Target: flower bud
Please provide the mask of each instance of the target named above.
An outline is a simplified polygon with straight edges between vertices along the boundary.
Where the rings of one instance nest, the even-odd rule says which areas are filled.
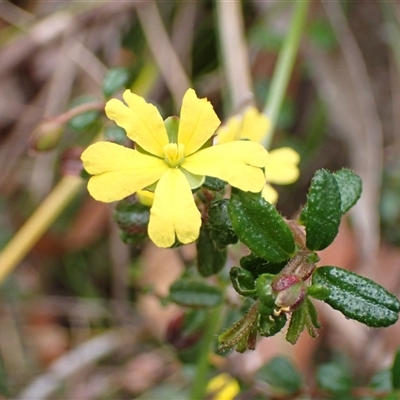
[[[58,144],[63,133],[64,128],[63,124],[55,120],[45,120],[38,125],[34,130],[29,140],[29,145],[30,149],[39,152],[44,151],[48,151],[54,149]]]
[[[300,276],[296,275],[281,275],[274,279],[271,285],[273,291],[276,296],[275,305],[285,312],[293,311],[302,304],[306,297],[307,291],[306,285],[303,281]]]

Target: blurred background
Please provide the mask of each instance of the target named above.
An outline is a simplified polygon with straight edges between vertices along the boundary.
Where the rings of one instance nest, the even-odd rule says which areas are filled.
[[[80,174],[79,152],[100,134],[121,141],[121,131],[102,114],[106,99],[119,96],[124,86],[157,104],[163,116],[179,115],[181,97],[189,86],[210,100],[222,121],[252,103],[263,109],[281,45],[289,31],[294,2],[281,0],[229,2],[217,1],[2,1],[0,7],[0,249],[4,247],[64,176]],[[177,250],[156,249],[151,243],[124,245],[112,217],[113,206],[93,201],[83,184],[71,191],[59,217],[39,238],[14,271],[3,282],[0,289],[0,394],[2,398],[53,399],[185,399],[185,390],[190,384],[194,347],[200,333],[182,328],[185,314],[175,306],[161,304],[169,286],[194,259],[196,250],[189,245]],[[364,191],[360,202],[344,223],[334,244],[321,254],[323,265],[339,265],[376,280],[390,291],[400,295],[400,51],[400,5],[394,1],[312,1],[271,147],[292,146],[301,156],[299,181],[289,186],[277,187],[280,196],[277,207],[284,216],[293,217],[304,203],[311,178],[318,167],[333,171],[346,166],[354,169],[363,179]],[[216,371],[223,370],[249,384],[256,371],[275,355],[285,355],[293,362],[310,388],[314,387],[317,368],[325,363],[337,363],[359,387],[367,384],[377,372],[389,366],[400,343],[400,323],[386,329],[369,329],[320,304],[319,310],[323,327],[316,341],[303,334],[295,347],[285,342],[283,335],[260,341],[255,353],[220,355],[211,360]],[[230,256],[232,266],[237,262],[237,248]]]

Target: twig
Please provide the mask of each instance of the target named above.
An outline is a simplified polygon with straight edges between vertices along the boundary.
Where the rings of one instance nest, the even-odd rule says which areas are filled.
[[[156,5],[153,1],[149,1],[144,5],[137,8],[137,14],[151,51],[163,77],[166,85],[171,93],[175,103],[175,106],[179,109],[184,93],[190,86],[190,82],[178,58],[166,31]]]
[[[61,385],[64,380],[69,378],[83,369],[97,362],[97,361],[120,348],[132,343],[136,335],[132,332],[111,331],[91,339],[75,348],[61,357],[50,366],[48,372],[37,378],[16,398],[19,400],[40,400],[45,399],[49,396]]]

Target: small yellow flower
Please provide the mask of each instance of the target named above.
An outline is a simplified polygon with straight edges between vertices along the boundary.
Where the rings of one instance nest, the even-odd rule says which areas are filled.
[[[228,374],[224,373],[219,375],[218,375],[211,379],[208,384],[207,389],[207,393],[212,395],[212,400],[233,400],[240,392],[240,387],[237,381]]]
[[[154,198],[150,213],[148,232],[154,243],[160,247],[171,247],[177,238],[182,243],[190,243],[198,238],[201,221],[200,213],[195,203],[191,190],[202,185],[206,176],[219,178],[244,191],[260,192],[264,186],[265,180],[262,168],[267,164],[268,152],[260,144],[249,141],[232,141],[219,146],[203,147],[221,123],[207,99],[198,99],[193,89],[189,89],[184,96],[179,119],[171,117],[163,121],[156,107],[146,102],[143,98],[132,93],[128,90],[122,94],[127,106],[115,98],[107,102],[105,110],[108,117],[125,129],[128,137],[135,142],[135,150],[110,142],[100,142],[90,145],[82,154],[83,165],[89,174],[93,175],[88,182],[88,190],[95,199],[104,202],[118,201],[141,190],[150,188],[154,193]]]
[[[270,124],[270,120],[264,114],[259,112],[255,107],[248,107],[242,116],[238,115],[232,117],[228,119],[225,125],[218,129],[216,139],[217,143],[221,144],[229,142],[233,140],[248,139],[257,142],[261,142],[269,128]],[[296,181],[299,176],[298,164],[300,160],[299,154],[288,146],[269,151],[270,157],[265,168],[265,175],[267,182],[278,184],[290,184]],[[262,193],[263,197],[270,203],[275,203],[279,195],[272,186],[266,183]]]

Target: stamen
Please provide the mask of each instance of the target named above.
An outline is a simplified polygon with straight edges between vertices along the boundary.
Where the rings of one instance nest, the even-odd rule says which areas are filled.
[[[165,145],[163,149],[164,151],[164,159],[167,164],[174,168],[175,167],[179,166],[184,160],[184,150],[185,146],[182,144],[170,143],[166,145]]]

